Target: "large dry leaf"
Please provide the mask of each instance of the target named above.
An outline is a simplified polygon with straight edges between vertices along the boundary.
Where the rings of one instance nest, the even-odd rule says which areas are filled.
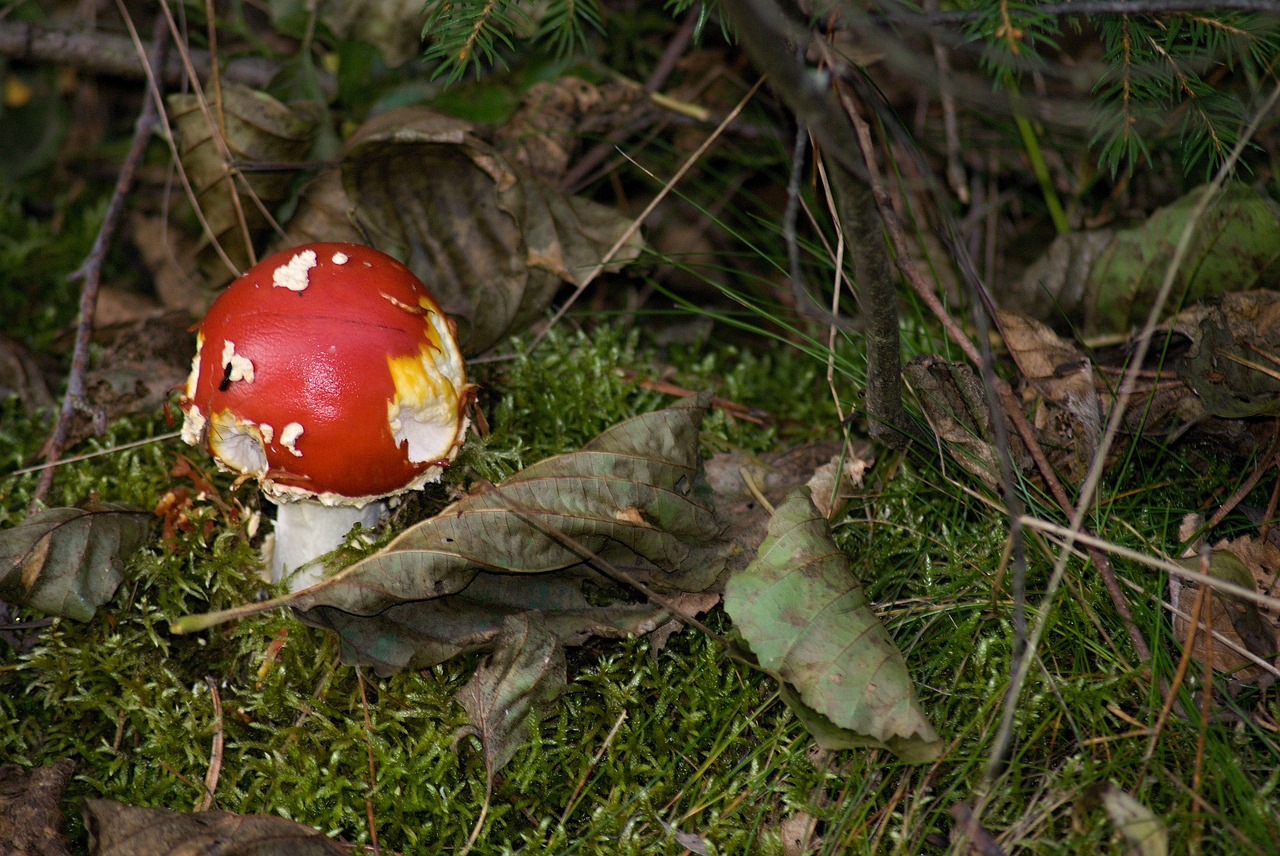
[[[793,491],[775,513],[754,563],[727,581],[724,599],[726,611],[760,667],[784,685],[784,695],[824,749],[869,745],[887,747],[905,761],[919,763],[934,760],[941,752],[941,741],[918,704],[904,660],[889,635],[869,607],[866,598],[845,557],[831,539],[826,519],[815,508],[805,487]]]
[[[82,507],[56,508],[34,514],[16,527],[0,532],[0,598],[50,614],[86,621],[92,617],[97,607],[110,600],[123,578],[121,571],[124,559],[144,542],[149,532],[152,518],[150,514],[121,506],[92,503]]]
[[[584,199],[562,196],[545,182],[528,175],[478,136],[472,124],[420,107],[389,111],[370,120],[349,139],[342,166],[343,182],[357,224],[377,248],[404,261],[431,289],[443,307],[458,323],[459,344],[466,353],[477,353],[528,325],[545,309],[561,282],[579,283],[629,227],[629,220],[616,211]],[[637,257],[643,244],[635,235],[614,258],[610,270]]]
[[[242,171],[243,180],[234,179],[217,144],[218,125],[210,123],[194,94],[171,94],[166,101],[181,143],[180,156],[210,230],[239,271],[248,267],[250,258],[240,219],[242,213],[250,238],[256,238],[269,223],[252,197],[254,193],[269,212],[285,197],[296,174],[291,170]],[[322,113],[319,105],[305,102],[287,105],[262,92],[230,82],[222,87],[221,117],[222,135],[233,160],[249,163],[290,163],[305,160],[318,131]],[[199,265],[211,284],[225,283],[234,275],[208,246],[199,255]],[[233,194],[239,198],[239,214],[233,200]]]
[[[1199,187],[1167,207],[1156,210],[1143,224],[1130,228],[1062,236],[1007,295],[1008,304],[1050,324],[1062,318],[1077,318],[1083,311],[1085,334],[1121,330],[1146,319],[1180,238],[1207,188]],[[1248,185],[1237,183],[1228,185],[1199,218],[1187,254],[1177,274],[1173,292],[1191,302],[1216,293],[1280,286],[1280,207]]]
[[[377,47],[388,66],[396,67],[419,54],[422,43],[422,26],[425,18],[424,4],[419,0],[289,0],[270,0],[269,7],[273,23],[306,21],[311,13],[336,37],[342,40],[354,39]]]
[[[206,853],[221,856],[263,856],[267,854],[295,854],[299,856],[343,856],[349,852],[326,838],[321,832],[284,818],[264,815],[241,815],[223,811],[183,813],[161,808],[131,806],[110,800],[85,799],[83,810],[93,856],[201,856]]]
[[[602,136],[608,131],[652,118],[653,108],[646,91],[637,83],[625,80],[611,81],[598,86],[576,76],[568,75],[554,80],[534,83],[525,93],[516,109],[507,121],[495,131],[494,142],[506,157],[532,175],[554,185],[561,179],[582,140]]]
[[[456,697],[468,714],[470,723],[459,730],[455,737],[474,736],[480,741],[486,773],[486,790],[491,791],[494,778],[528,739],[532,716],[546,716],[551,702],[558,698],[567,682],[564,651],[555,636],[545,628],[531,622],[526,615],[507,617],[495,647],[497,651],[479,667]]]
[[[75,763],[68,758],[53,764],[28,771],[13,765],[0,766],[0,852],[28,856],[68,856],[71,852],[66,837],[66,820],[60,802],[75,770]]]
[[[463,652],[491,648],[507,615],[528,612],[564,644],[579,644],[588,636],[649,632],[669,618],[664,611],[590,567],[589,561],[601,561],[662,592],[704,591],[715,582],[725,564],[717,520],[700,467],[697,432],[707,406],[704,396],[619,423],[577,451],[535,463],[494,489],[459,500],[435,517],[412,526],[381,551],[289,599],[306,621],[338,631],[347,658],[370,664],[382,673],[441,662]]]

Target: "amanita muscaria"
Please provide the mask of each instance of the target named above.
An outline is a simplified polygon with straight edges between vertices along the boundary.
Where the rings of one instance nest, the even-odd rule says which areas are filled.
[[[312,243],[275,253],[236,279],[214,302],[197,328],[197,350],[181,404],[185,414],[182,436],[189,444],[205,446],[223,468],[257,479],[263,492],[278,506],[271,570],[273,582],[312,563],[315,558],[335,548],[354,524],[374,525],[385,506],[382,500],[438,480],[460,447],[467,423],[463,408],[470,393],[453,326],[421,281],[397,260],[369,247],[343,243]],[[291,578],[294,591],[319,579],[321,572],[315,567]]]

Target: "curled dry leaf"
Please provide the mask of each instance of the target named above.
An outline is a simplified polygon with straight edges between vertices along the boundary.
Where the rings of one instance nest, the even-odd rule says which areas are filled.
[[[348,852],[314,829],[284,818],[264,815],[242,815],[224,811],[202,811],[188,814],[161,808],[131,806],[110,800],[89,798],[84,801],[83,811],[91,852],[97,856],[138,856],[142,854],[164,854],[242,856],[273,853],[295,856],[345,856]]]
[[[349,139],[342,167],[343,182],[357,225],[377,248],[403,261],[433,292],[445,310],[458,322],[459,344],[467,354],[483,351],[510,333],[521,330],[543,312],[562,282],[578,284],[627,230],[631,222],[616,211],[585,199],[564,196],[511,163],[501,152],[480,138],[474,125],[419,107],[389,111],[368,121]],[[613,259],[610,271],[637,257],[644,244],[634,235]]]
[[[496,130],[494,142],[506,157],[533,176],[553,185],[563,176],[583,135],[597,133],[641,119],[652,113],[645,90],[637,84],[627,81],[612,82],[597,86],[577,76],[565,76],[552,81],[538,82],[529,88],[509,120]]]
[[[50,391],[50,380],[56,376],[56,366],[53,360],[31,350],[18,340],[0,332],[0,401],[16,395],[25,413],[34,414],[42,410],[52,410],[56,403]]]
[[[855,490],[862,488],[864,474],[874,463],[873,449],[869,442],[862,440],[850,442],[849,447],[817,468],[807,483],[815,506],[824,517],[830,520],[846,500],[852,497]]]
[[[1108,784],[1102,792],[1100,799],[1111,821],[1130,846],[1128,852],[1132,856],[1168,856],[1168,831],[1163,821],[1150,809],[1133,796],[1112,784]]]
[[[358,243],[365,243],[364,237],[351,221],[349,215],[350,203],[342,183],[341,172],[337,167],[320,171],[303,189],[297,210],[286,226],[284,234],[271,242],[271,253],[298,245],[328,241]]]
[[[287,105],[262,92],[233,82],[222,86],[221,116],[211,103],[212,124],[194,94],[174,94],[167,97],[168,108],[180,140],[180,156],[214,240],[220,244],[238,270],[244,270],[251,261],[246,239],[254,240],[269,223],[261,207],[269,211],[286,196],[295,174],[289,167],[267,171],[233,170],[225,163],[215,135],[221,133],[233,160],[246,164],[285,165],[305,160],[317,133],[322,112],[318,104],[304,102]],[[208,244],[207,234],[197,260],[210,286],[225,284],[234,274]],[[239,200],[238,210],[233,197]]]
[[[871,610],[847,560],[830,537],[827,522],[814,507],[807,488],[797,488],[779,505],[753,563],[726,582],[724,605],[744,643],[761,668],[781,683],[784,698],[823,748],[834,749],[868,745],[888,748],[908,763],[924,763],[938,758],[943,743],[919,706],[906,665],[894,642]]]
[[[1204,185],[1154,213],[1143,223],[1132,228],[1063,235],[1006,296],[1006,306],[1050,323],[1084,315],[1083,334],[1123,330],[1146,319],[1183,231],[1208,188]],[[1248,185],[1233,182],[1214,199],[1198,221],[1187,253],[1171,292],[1191,302],[1216,293],[1280,286],[1280,206]]]
[[[17,526],[0,533],[0,598],[27,606],[47,614],[88,621],[99,606],[111,599],[123,578],[121,571],[124,560],[146,540],[151,524],[151,514],[117,505],[93,503],[80,507],[51,509],[34,514]]]
[[[1082,483],[1095,457],[1102,435],[1102,408],[1092,362],[1076,345],[1060,337],[1046,325],[1018,313],[1000,312],[1000,318],[1004,341],[1028,386],[1025,397],[1040,441],[1055,468],[1067,483]]]

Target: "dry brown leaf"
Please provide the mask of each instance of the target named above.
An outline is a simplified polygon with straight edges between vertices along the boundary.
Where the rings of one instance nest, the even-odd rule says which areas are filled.
[[[1000,312],[1000,319],[1005,343],[1029,386],[1030,408],[1033,424],[1039,433],[1039,439],[1062,478],[1069,483],[1081,483],[1093,462],[1101,439],[1102,411],[1092,362],[1075,344],[1060,337],[1046,325],[1018,313]]]
[[[1192,645],[1192,656],[1199,664],[1207,663],[1212,649],[1212,664],[1216,670],[1244,682],[1268,685],[1274,681],[1274,676],[1232,647],[1241,648],[1274,665],[1280,648],[1280,636],[1277,632],[1279,616],[1273,609],[1215,590],[1208,595],[1209,626],[1221,637],[1208,641],[1203,623]],[[1218,579],[1264,593],[1274,593],[1277,576],[1280,572],[1280,548],[1267,539],[1246,537],[1222,541],[1214,545],[1209,560],[1209,574]],[[1196,583],[1171,575],[1169,583],[1171,601],[1181,614],[1175,613],[1173,622],[1175,639],[1181,644],[1185,643],[1190,625],[1188,617],[1193,615],[1199,590]],[[1183,523],[1183,531],[1188,533],[1198,528],[1198,516],[1189,514]],[[1195,571],[1202,571],[1200,559],[1193,555],[1182,560],[1182,564]]]

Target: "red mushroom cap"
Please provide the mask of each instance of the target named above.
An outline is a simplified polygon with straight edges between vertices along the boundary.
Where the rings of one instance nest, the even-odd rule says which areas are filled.
[[[226,468],[259,477],[263,490],[275,499],[318,498],[324,503],[357,505],[438,479],[460,445],[466,421],[462,411],[468,391],[463,362],[453,338],[453,327],[422,283],[398,261],[370,247],[343,243],[313,243],[275,253],[239,277],[216,299],[198,326],[197,351],[182,403],[185,414],[183,436],[190,444],[204,444]]]

